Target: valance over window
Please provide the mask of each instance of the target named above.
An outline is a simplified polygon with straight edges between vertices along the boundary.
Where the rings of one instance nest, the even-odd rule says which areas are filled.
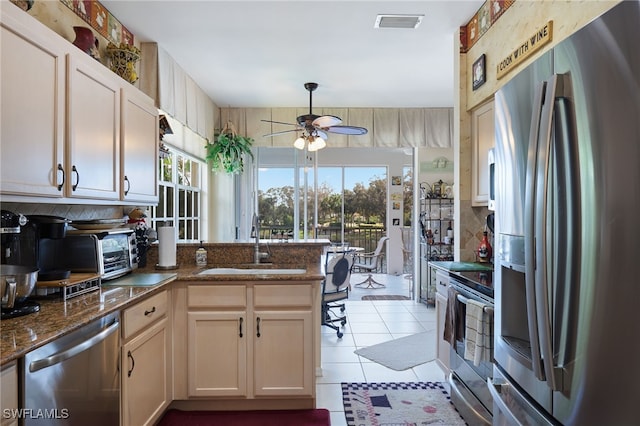
[[[383,147],[387,148],[418,147],[448,148],[453,146],[453,108],[315,108],[314,113],[319,115],[326,114],[339,116],[343,120],[343,124],[364,127],[369,130],[368,134],[356,136],[329,134],[328,145],[334,147]],[[267,120],[294,123],[297,116],[307,114],[308,110],[301,108],[221,108],[221,121],[232,120],[239,130],[255,140],[254,147],[290,147],[295,139],[295,134],[270,137],[262,137],[266,134],[290,129],[293,127],[260,121]]]

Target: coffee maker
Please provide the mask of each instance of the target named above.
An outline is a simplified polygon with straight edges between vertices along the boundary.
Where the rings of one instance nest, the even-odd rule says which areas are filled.
[[[22,255],[29,264],[34,265],[39,269],[38,281],[54,281],[67,279],[70,275],[70,269],[65,265],[68,263],[65,258],[64,239],[66,235],[67,226],[70,220],[58,216],[38,215],[27,215],[28,223],[23,227],[22,234],[21,243],[23,251]]]
[[[31,251],[34,246],[33,244],[25,244],[25,235],[22,230],[27,229],[28,219],[23,215],[14,213],[3,209],[0,214],[1,218],[0,243],[1,243],[0,286],[1,308],[1,319],[11,318],[39,311],[40,305],[36,302],[28,299],[35,287],[38,275],[36,256]]]

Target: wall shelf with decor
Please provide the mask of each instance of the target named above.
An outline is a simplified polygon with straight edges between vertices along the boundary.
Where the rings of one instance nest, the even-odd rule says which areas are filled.
[[[436,292],[435,277],[428,265],[429,261],[453,261],[454,255],[453,223],[454,219],[454,198],[443,198],[444,192],[433,193],[433,187],[426,184],[421,184],[420,213],[419,221],[421,229],[420,248],[420,301],[429,305],[435,305],[435,296]]]

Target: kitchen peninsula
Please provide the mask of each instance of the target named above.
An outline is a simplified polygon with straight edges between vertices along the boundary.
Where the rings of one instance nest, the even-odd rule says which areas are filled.
[[[315,375],[319,364],[319,301],[320,283],[323,278],[320,262],[327,240],[260,244],[269,254],[268,264],[252,264],[254,244],[250,243],[205,244],[210,262],[206,267],[195,267],[195,254],[198,244],[177,246],[178,270],[156,271],[157,250],[153,246],[148,253],[148,266],[125,277],[120,286],[118,280],[103,283],[101,290],[66,300],[44,300],[38,313],[3,321],[0,333],[3,374],[6,367],[13,367],[17,383],[24,367],[19,362],[25,354],[112,312],[121,312],[121,376],[122,424],[153,424],[169,406],[179,408],[238,409],[315,408]],[[217,267],[241,269],[251,267],[252,273],[199,274],[205,270]],[[148,281],[142,286],[136,285],[136,277],[143,278],[152,275],[159,279],[151,286]],[[144,403],[136,397],[140,391],[151,392],[155,400]],[[136,370],[144,373],[145,380],[136,380]],[[3,392],[17,392],[17,388],[7,390],[3,379]]]

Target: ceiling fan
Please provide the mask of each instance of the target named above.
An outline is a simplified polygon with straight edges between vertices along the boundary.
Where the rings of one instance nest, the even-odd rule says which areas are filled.
[[[293,129],[266,134],[264,137],[276,136],[293,132],[302,132],[302,135],[294,142],[294,146],[299,149],[304,149],[308,142],[308,151],[314,151],[320,149],[326,146],[327,133],[332,133],[350,135],[363,135],[367,133],[367,129],[362,127],[339,125],[343,122],[338,116],[328,115],[319,116],[312,113],[312,94],[318,87],[318,83],[309,82],[304,84],[305,89],[309,92],[309,113],[296,117],[297,124],[266,120],[261,121],[285,125],[296,126]]]

